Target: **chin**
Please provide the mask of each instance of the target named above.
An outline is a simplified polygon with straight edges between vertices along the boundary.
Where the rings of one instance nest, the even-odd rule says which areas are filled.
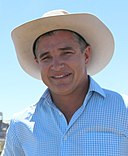
[[[66,87],[66,89],[62,88],[63,89],[58,88],[60,89],[52,90],[50,91],[54,94],[56,94],[61,96],[65,96],[71,94],[73,91],[71,89],[67,89]]]

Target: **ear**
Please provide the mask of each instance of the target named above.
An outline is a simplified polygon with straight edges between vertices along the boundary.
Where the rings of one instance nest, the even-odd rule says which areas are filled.
[[[86,64],[88,64],[89,60],[90,62],[91,54],[91,46],[87,46],[84,51],[85,63]]]

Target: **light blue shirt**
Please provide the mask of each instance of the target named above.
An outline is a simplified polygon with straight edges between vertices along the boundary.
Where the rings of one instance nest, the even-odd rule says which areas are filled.
[[[107,90],[103,89],[90,77],[90,85],[89,90],[84,100],[83,104],[74,114],[68,125],[64,116],[54,104],[51,99],[48,88],[45,92],[37,104],[30,107],[26,110],[16,115],[11,121],[7,134],[6,142],[2,156],[128,156],[128,110],[126,105],[121,95],[117,93]]]

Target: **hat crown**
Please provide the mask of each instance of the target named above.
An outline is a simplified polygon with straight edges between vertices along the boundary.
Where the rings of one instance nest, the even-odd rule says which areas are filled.
[[[56,16],[61,15],[65,15],[70,14],[66,11],[61,9],[57,10],[54,10],[47,12],[43,14],[43,17]]]

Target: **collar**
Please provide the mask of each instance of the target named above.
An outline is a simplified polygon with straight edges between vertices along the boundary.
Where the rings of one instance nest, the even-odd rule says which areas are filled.
[[[96,81],[90,76],[88,76],[90,81],[90,83],[88,93],[91,92],[95,92],[104,97],[105,99],[106,95],[104,91]]]
[[[104,98],[106,97],[106,95],[104,91],[100,86],[97,82],[96,84],[96,81],[90,76],[88,76],[90,84],[89,85],[89,89],[87,95],[87,96],[91,93],[92,94],[94,92],[98,94]],[[55,108],[56,107],[53,102],[51,98],[50,92],[51,91],[47,88],[41,98],[41,99],[45,100],[46,103],[51,106]]]

